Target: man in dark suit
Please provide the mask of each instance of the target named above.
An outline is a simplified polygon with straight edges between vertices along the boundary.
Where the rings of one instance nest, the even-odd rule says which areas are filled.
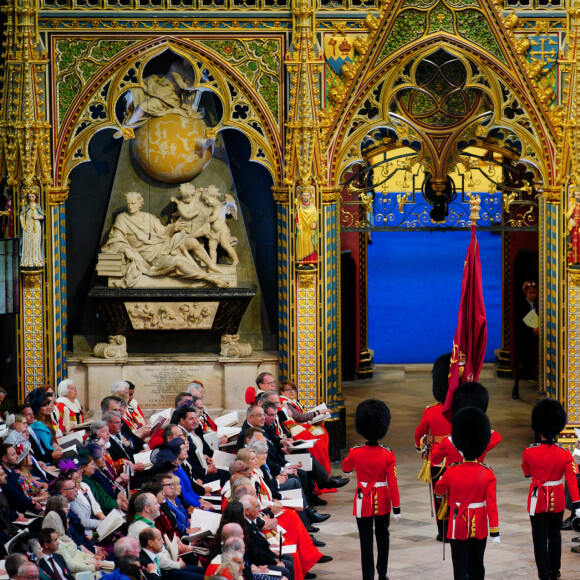
[[[142,571],[146,578],[149,580],[161,579],[162,573],[157,554],[161,552],[163,548],[163,539],[161,533],[158,529],[152,527],[143,529],[139,535],[139,540],[141,548],[140,555],[140,560]]]
[[[59,546],[59,541],[57,532],[51,528],[43,528],[39,534],[39,538],[42,548],[42,557],[38,563],[39,567],[50,580],[74,580],[74,576],[68,570],[65,560],[61,555],[56,553]]]
[[[42,510],[41,505],[37,502],[32,500],[25,495],[19,482],[17,474],[12,470],[17,464],[17,453],[15,447],[5,443],[0,446],[0,461],[3,469],[6,474],[6,482],[2,489],[7,499],[12,510],[24,514],[28,511],[39,514]]]
[[[246,554],[251,563],[260,566],[266,565],[272,569],[281,571],[283,575],[292,580],[294,579],[293,566],[293,560],[291,556],[286,556],[276,557],[264,535],[260,529],[259,506],[256,496],[246,495],[239,500],[244,508],[244,513],[249,533],[249,544],[246,548]]]
[[[198,414],[198,410],[192,407],[184,407],[179,409],[177,415],[178,421],[177,423],[182,430],[189,443],[188,462],[192,469],[194,476],[206,483],[219,479],[222,486],[229,480],[229,473],[223,470],[217,469],[212,459],[213,452],[202,437],[198,436],[195,431],[199,425]]]

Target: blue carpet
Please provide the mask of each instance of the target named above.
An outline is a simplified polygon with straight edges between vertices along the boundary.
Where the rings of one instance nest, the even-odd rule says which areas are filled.
[[[441,354],[451,351],[457,320],[464,260],[470,240],[470,231],[460,232],[374,232],[368,253],[369,348],[374,349],[374,363],[431,363]],[[501,235],[488,232],[477,232],[482,266],[483,289],[488,325],[488,339],[485,361],[494,361],[494,349],[501,347],[501,288],[502,284]]]

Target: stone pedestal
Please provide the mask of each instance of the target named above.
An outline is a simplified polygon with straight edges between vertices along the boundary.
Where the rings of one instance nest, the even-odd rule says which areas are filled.
[[[238,409],[246,409],[244,398],[246,388],[255,384],[255,378],[262,372],[268,372],[277,377],[278,371],[278,353],[255,352],[250,356],[239,360],[215,355],[131,355],[124,359],[103,359],[88,355],[69,354],[67,358],[68,368],[68,377],[74,380],[79,392],[79,399],[85,408],[99,412],[101,399],[111,394],[110,387],[116,380],[123,379],[133,382],[136,386],[135,396],[143,409],[160,409],[174,406],[174,398],[180,392],[194,379],[199,380],[204,384],[206,391],[206,405],[213,408]]]

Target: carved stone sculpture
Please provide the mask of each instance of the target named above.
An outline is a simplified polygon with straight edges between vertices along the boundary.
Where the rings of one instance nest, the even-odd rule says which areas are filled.
[[[117,273],[115,278],[110,270],[104,275],[113,276],[111,285],[124,288],[135,287],[148,287],[146,277],[153,278],[164,277],[177,278],[188,281],[203,281],[224,288],[229,284],[218,274],[223,274],[222,270],[211,260],[202,244],[188,232],[183,230],[184,226],[180,221],[164,226],[156,216],[142,211],[143,199],[139,193],[131,192],[126,195],[127,210],[117,216],[106,243],[102,246],[102,252],[110,257],[121,256],[123,260],[118,260],[115,266]]]
[[[42,248],[42,220],[44,220],[44,215],[39,204],[39,187],[30,187],[25,189],[24,193],[25,197],[20,214],[21,236],[21,254],[20,267],[26,269],[33,269],[42,268],[44,264]]]
[[[246,357],[252,355],[252,345],[248,342],[239,342],[240,337],[239,334],[232,335],[226,334],[221,337],[221,347],[220,356],[227,357]]]
[[[97,343],[93,350],[94,355],[97,357],[109,359],[118,358],[123,358],[127,357],[127,352],[126,337],[122,335],[108,336],[108,343]]]

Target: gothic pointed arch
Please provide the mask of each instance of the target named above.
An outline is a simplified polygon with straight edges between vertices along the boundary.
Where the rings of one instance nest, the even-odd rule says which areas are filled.
[[[212,140],[223,128],[233,128],[246,134],[252,146],[250,160],[263,164],[276,180],[280,176],[281,140],[281,114],[279,100],[282,87],[279,48],[271,49],[271,54],[257,46],[253,54],[244,44],[237,54],[236,68],[219,54],[225,50],[220,41],[179,38],[152,37],[138,40],[83,40],[58,39],[55,75],[56,96],[53,113],[55,120],[55,156],[60,160],[56,172],[56,183],[66,183],[73,168],[89,159],[88,149],[91,137],[103,129],[110,128],[123,132],[119,104],[128,93],[142,84],[147,63],[170,50],[177,59],[182,59],[193,68],[194,91],[209,91],[221,102],[222,114],[216,124],[208,128],[205,137]],[[235,41],[231,45],[235,51]]]

